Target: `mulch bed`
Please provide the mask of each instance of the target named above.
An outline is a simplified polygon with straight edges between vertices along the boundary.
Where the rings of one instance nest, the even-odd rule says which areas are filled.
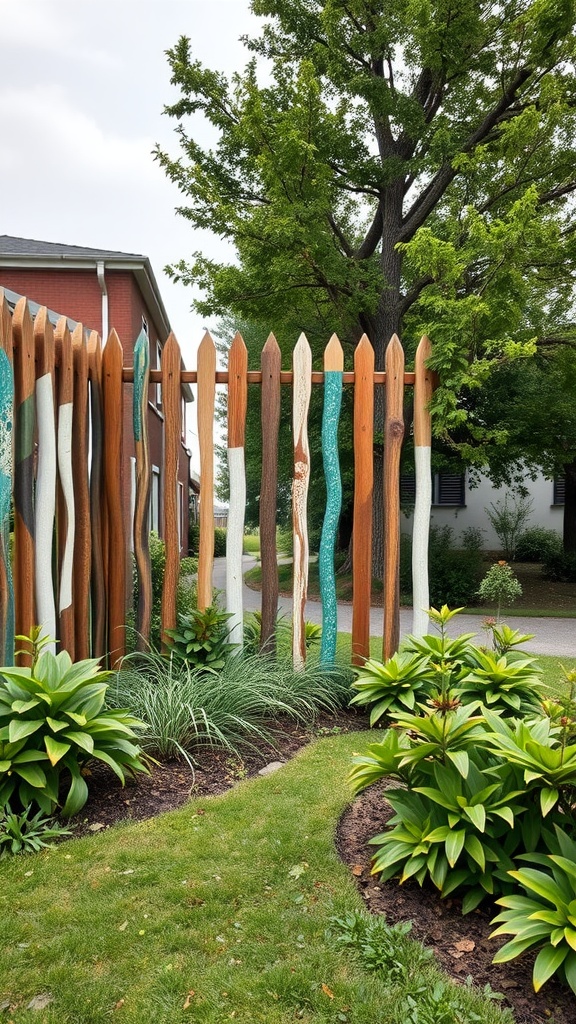
[[[531,984],[533,957],[528,956],[501,966],[491,964],[498,942],[489,939],[494,908],[481,909],[462,917],[458,899],[440,900],[434,889],[421,888],[415,883],[409,882],[400,887],[394,880],[380,885],[376,877],[370,874],[370,860],[373,850],[367,843],[370,838],[384,829],[391,812],[383,786],[373,786],[354,800],[342,816],[337,829],[336,841],[338,852],[353,874],[367,909],[371,912],[385,915],[388,922],[412,921],[412,936],[432,949],[444,970],[457,981],[463,982],[469,977],[480,987],[489,984],[493,990],[504,995],[503,1005],[512,1007],[517,1024],[573,1024],[576,1020],[576,1001],[569,990],[551,979],[537,996]],[[193,771],[184,761],[169,762],[155,768],[151,776],[142,776],[122,789],[114,775],[103,766],[95,766],[89,780],[90,796],[75,824],[74,835],[79,836],[101,831],[118,821],[147,819],[196,799],[226,791],[240,779],[253,776],[270,761],[287,759],[315,736],[367,728],[367,720],[350,712],[332,716],[321,716],[313,731],[290,724],[277,736],[274,747],[245,753],[240,761],[225,752],[207,749],[198,756],[199,764]]]

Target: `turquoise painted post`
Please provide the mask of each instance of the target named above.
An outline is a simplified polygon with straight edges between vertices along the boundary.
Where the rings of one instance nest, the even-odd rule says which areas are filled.
[[[4,665],[11,666],[14,662],[14,635],[15,631],[14,610],[14,596],[10,552],[10,507],[12,490],[13,456],[13,423],[14,383],[13,368],[7,353],[0,347],[0,595],[1,599],[0,616],[0,657]]]
[[[327,493],[327,499],[320,546],[319,563],[320,588],[322,604],[322,632],[320,660],[323,664],[333,663],[336,655],[337,613],[334,555],[337,528],[342,504],[342,491],[338,447],[338,426],[341,406],[343,374],[341,370],[326,370],[324,377],[324,402],[322,426],[322,444],[323,462]]]

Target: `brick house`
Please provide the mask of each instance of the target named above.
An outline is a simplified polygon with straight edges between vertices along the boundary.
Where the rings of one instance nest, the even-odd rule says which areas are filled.
[[[171,330],[168,318],[149,259],[144,256],[1,235],[0,240],[0,287],[24,296],[34,303],[58,311],[90,330],[98,331],[104,342],[111,328],[116,330],[124,351],[124,366],[133,366],[133,346],[141,330],[146,330],[150,343],[150,364],[152,369],[159,368],[162,347]],[[150,384],[148,423],[152,477],[150,528],[162,534],[162,447],[163,419],[160,386]],[[178,497],[181,557],[187,555],[190,481],[190,452],[187,446],[186,405],[193,400],[189,385],[182,385],[182,432],[179,456]],[[131,537],[131,519],[134,496],[134,447],[132,421],[132,385],[125,384],[124,396],[124,432],[123,489],[127,536]]]

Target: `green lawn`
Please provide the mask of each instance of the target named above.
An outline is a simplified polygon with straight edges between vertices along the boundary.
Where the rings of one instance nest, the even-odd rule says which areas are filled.
[[[431,992],[440,974],[429,964],[408,970],[403,980],[365,971],[356,957],[326,937],[331,917],[362,906],[350,873],[338,859],[333,843],[336,821],[350,797],[346,776],[351,755],[368,741],[365,733],[322,739],[310,745],[274,775],[241,784],[221,797],[193,799],[185,808],[143,823],[125,824],[100,835],[69,841],[41,855],[2,860],[0,901],[2,932],[0,963],[0,1007],[14,1024],[31,1021],[28,1001],[41,995],[53,1000],[33,1017],[43,1024],[106,1024],[112,1019],[133,1024],[182,1024],[187,1021],[221,1024],[229,1020],[251,1024],[287,1024],[297,1019],[318,1024],[406,1024],[408,995],[422,989],[417,1001]],[[449,987],[464,1008],[449,1019],[490,1024],[512,1020],[475,991]]]

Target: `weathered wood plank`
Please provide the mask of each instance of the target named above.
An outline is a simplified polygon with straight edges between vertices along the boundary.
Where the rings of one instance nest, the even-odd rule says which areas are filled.
[[[352,558],[353,580],[352,637],[352,664],[361,664],[370,657],[370,619],[372,540],[373,473],[374,393],[374,350],[365,333],[355,350],[354,357],[355,384],[354,389],[354,488]]]
[[[161,366],[162,370],[162,405],[164,416],[163,505],[164,536],[166,557],[161,609],[162,631],[163,645],[168,638],[166,630],[175,628],[176,622],[176,600],[180,560],[178,516],[178,467],[180,440],[182,431],[181,418],[181,395],[180,380],[181,352],[175,337],[171,332],[162,350]]]
[[[243,607],[242,590],[243,584],[242,561],[246,495],[246,482],[244,450],[247,403],[247,350],[241,334],[236,333],[229,351],[228,362],[229,381],[228,386],[228,432],[227,455],[229,471],[230,494],[226,541],[226,609],[229,614],[230,642],[243,646]]]
[[[430,605],[428,567],[428,553],[432,492],[431,461],[431,419],[429,407],[433,392],[433,373],[425,366],[432,353],[431,342],[427,336],[423,336],[417,349],[415,361],[414,408],[414,439],[416,495],[414,508],[412,554],[413,602],[413,616],[412,633],[416,636],[423,636],[428,632],[429,620],[428,610]]]
[[[147,334],[142,330],[137,339],[134,349],[133,433],[134,431],[136,468],[136,487],[133,532],[134,552],[138,582],[138,606],[136,612],[137,650],[145,650],[149,644],[152,607],[152,585],[149,542],[149,529],[148,525],[151,484],[151,469],[148,438],[148,398],[150,359],[149,342]]]
[[[13,485],[14,465],[14,382],[12,336],[12,321],[7,302],[2,289],[0,289],[0,656],[3,665],[12,665],[14,661],[14,592],[10,551],[10,511]]]
[[[104,442],[104,464],[107,517],[108,550],[107,555],[108,619],[108,640],[110,663],[113,668],[125,653],[126,551],[122,503],[122,438],[123,434],[122,375],[122,349],[117,333],[112,330],[103,349],[102,364],[103,408],[106,427]]]
[[[320,660],[324,664],[331,664],[335,662],[337,631],[337,610],[334,553],[338,524],[342,503],[342,487],[339,462],[338,441],[338,428],[342,397],[342,379],[344,363],[343,351],[338,337],[333,334],[324,352],[324,401],[322,425],[322,450],[327,496],[319,553],[319,570],[322,607],[322,630]]]
[[[91,612],[92,656],[102,660],[106,653],[106,631],[107,621],[105,552],[106,548],[105,531],[104,459],[104,435],[102,377],[102,346],[100,336],[93,330],[88,339],[88,364],[90,392],[91,450],[90,475],[90,512],[92,557],[91,562]]]
[[[280,395],[281,351],[275,337],[270,333],[261,354],[261,370],[262,376],[261,397],[262,460],[259,514],[261,568],[262,572],[260,649],[268,654],[276,651],[276,621],[278,608],[279,586],[277,558],[276,527],[278,468],[278,442],[281,404]]]
[[[88,463],[89,457],[88,412],[88,358],[86,340],[83,326],[78,324],[72,334],[72,345],[74,377],[73,424],[73,474],[76,515],[73,578],[75,645],[76,658],[80,660],[90,657],[90,585],[91,549],[90,504]]]
[[[305,611],[308,581],[309,544],[307,526],[307,502],[310,473],[310,456],[307,427],[307,422],[311,391],[311,375],[312,359],[310,347],[305,335],[301,334],[293,353],[293,428],[294,450],[294,472],[292,502],[293,528],[293,617],[292,650],[294,667],[298,669],[304,667],[306,656],[305,633]]]
[[[197,413],[200,460],[200,507],[199,514],[200,534],[198,567],[197,602],[199,610],[203,611],[212,604],[212,576],[214,552],[214,422],[216,351],[213,340],[207,331],[199,347],[197,359],[198,389],[198,409]]]
[[[57,437],[58,459],[57,516],[58,580],[58,612],[60,648],[67,651],[71,658],[75,661],[73,585],[74,546],[76,529],[72,460],[73,402],[74,385],[72,343],[66,317],[60,317],[54,335],[56,378],[58,433]]]
[[[33,499],[34,483],[35,371],[33,327],[26,299],[22,297],[15,307],[12,321],[14,349],[15,424],[14,516],[14,539],[15,555],[14,568],[15,624],[16,635],[29,636],[36,621],[34,594],[34,508]],[[21,653],[17,659],[20,664],[30,664],[31,657]]]
[[[57,455],[54,387],[55,358],[53,329],[45,306],[38,311],[34,324],[36,382],[35,386],[38,445],[36,475],[35,508],[35,588],[37,619],[43,635],[52,638],[47,648],[55,654],[57,634],[52,558],[56,504]]]
[[[384,461],[384,497],[385,525],[384,548],[384,618],[383,659],[387,661],[398,648],[400,636],[399,595],[400,519],[400,459],[404,430],[403,411],[404,353],[397,335],[393,335],[386,350],[385,367],[387,376],[386,391],[386,411],[384,433],[385,438]]]

